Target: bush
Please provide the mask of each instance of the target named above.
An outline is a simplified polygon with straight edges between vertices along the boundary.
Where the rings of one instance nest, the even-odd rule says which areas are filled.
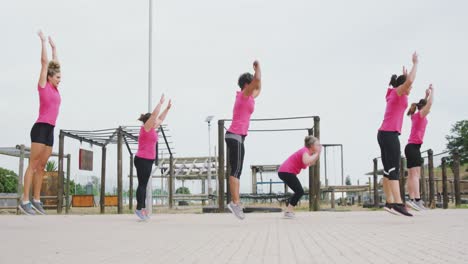
[[[15,193],[17,192],[18,178],[17,174],[15,172],[0,167],[0,192],[9,193]]]

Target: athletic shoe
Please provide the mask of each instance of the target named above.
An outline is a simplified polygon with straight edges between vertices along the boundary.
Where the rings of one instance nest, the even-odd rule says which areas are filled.
[[[145,221],[146,219],[145,215],[144,215],[142,210],[135,210],[135,214],[136,214],[139,219],[140,217],[140,220]]]
[[[43,203],[41,202],[35,202],[34,200],[30,203],[32,204],[32,208],[38,212],[38,213],[42,215],[46,215],[46,213],[43,207]]]
[[[142,212],[146,220],[149,220],[150,218],[150,217],[147,210],[144,208],[143,207]]]
[[[423,210],[427,210],[429,209],[425,207],[424,202],[423,200],[421,200],[413,202],[421,209]]]
[[[243,209],[240,204],[237,205],[231,202],[230,202],[227,207],[236,217],[242,220],[246,217],[245,216],[243,210]]]
[[[402,204],[394,204],[393,209],[394,211],[400,215],[401,215],[412,217],[413,215],[407,211],[406,207]]]
[[[285,212],[284,214],[284,218],[289,219],[295,219],[295,215],[294,212]]]
[[[30,202],[29,202],[25,204],[24,205],[21,201],[19,205],[18,206],[18,207],[24,214],[29,215],[34,215],[36,214],[34,210],[33,211],[32,206]]]
[[[405,205],[417,211],[421,211],[421,207],[420,209],[417,204],[413,201],[409,200],[405,202],[407,204]]]
[[[395,210],[394,212],[393,208],[395,204],[386,203],[384,207],[382,208],[386,211],[390,213],[395,215],[399,215]]]

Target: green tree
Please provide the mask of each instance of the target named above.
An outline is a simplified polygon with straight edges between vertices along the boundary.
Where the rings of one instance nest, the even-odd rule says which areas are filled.
[[[190,192],[189,188],[185,187],[180,187],[176,190],[176,194],[190,194]]]
[[[453,154],[454,151],[457,150],[460,156],[460,164],[464,164],[468,162],[468,120],[462,120],[455,123],[451,129],[450,134],[446,136],[447,141],[447,149]]]
[[[10,170],[6,169],[0,167],[0,192],[7,193],[16,193],[17,191],[18,179],[18,175],[14,172]]]
[[[345,185],[352,185],[351,179],[349,175],[348,175],[345,180]]]

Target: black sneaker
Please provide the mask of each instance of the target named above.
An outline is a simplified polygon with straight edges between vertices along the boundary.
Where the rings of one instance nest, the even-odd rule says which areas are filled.
[[[407,211],[406,207],[402,204],[396,204],[393,206],[393,210],[399,214],[402,215],[412,217],[413,215]]]
[[[395,211],[393,209],[393,208],[395,204],[387,203],[386,203],[384,207],[382,208],[386,211],[390,213],[396,215],[400,215]]]

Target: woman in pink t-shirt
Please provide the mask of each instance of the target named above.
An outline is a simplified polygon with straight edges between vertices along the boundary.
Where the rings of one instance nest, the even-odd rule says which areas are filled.
[[[230,192],[232,200],[227,207],[234,215],[240,219],[244,219],[243,209],[240,203],[240,193],[239,195],[240,184],[239,180],[242,172],[245,150],[244,145],[245,137],[247,136],[251,116],[254,110],[255,104],[255,100],[259,95],[261,91],[261,72],[259,62],[257,60],[252,64],[255,72],[254,75],[247,73],[242,74],[238,80],[238,84],[241,90],[237,92],[236,98],[233,110],[233,116],[230,128],[226,131],[225,138],[229,159],[230,171],[228,172],[230,176],[229,178]]]
[[[138,185],[136,193],[137,205],[135,213],[141,220],[145,220],[149,219],[148,213],[147,213],[145,201],[146,197],[146,191],[149,178],[151,176],[152,166],[156,158],[156,146],[158,139],[158,129],[166,117],[172,105],[170,99],[165,110],[160,114],[161,107],[165,100],[164,95],[162,95],[159,102],[152,113],[141,114],[139,121],[143,121],[143,125],[141,126],[138,141],[138,150],[133,161],[137,171]]]
[[[301,170],[306,168],[315,164],[318,159],[319,159],[322,147],[318,139],[312,136],[307,136],[304,141],[305,146],[294,153],[279,167],[278,172],[279,178],[284,181],[287,186],[294,192],[293,196],[289,200],[289,202],[284,214],[285,218],[294,218],[294,214],[293,210],[304,193],[303,188],[297,176]]]
[[[28,167],[24,176],[24,185],[22,199],[18,207],[22,212],[28,215],[35,215],[36,211],[40,214],[45,214],[42,203],[40,200],[40,195],[45,166],[51,154],[54,141],[54,129],[58,115],[61,102],[61,97],[58,88],[61,78],[60,65],[57,58],[56,47],[52,39],[49,36],[49,43],[52,49],[52,61],[48,60],[46,45],[47,40],[42,31],[38,32],[42,44],[41,54],[41,67],[40,76],[37,89],[40,101],[39,116],[32,128],[30,133],[31,141],[31,148]],[[33,186],[33,199],[31,202],[29,196],[31,188],[31,182]]]
[[[386,108],[383,122],[379,129],[377,137],[381,152],[381,159],[384,167],[383,172],[384,174],[383,187],[386,198],[385,210],[391,213],[399,215],[412,216],[406,209],[402,202],[400,194],[399,179],[399,169],[401,151],[399,137],[403,122],[404,113],[408,104],[408,96],[411,90],[416,74],[418,62],[418,56],[415,52],[412,57],[413,66],[409,74],[403,66],[403,75],[393,75],[386,93]]]
[[[407,144],[405,148],[405,154],[407,162],[408,174],[408,181],[407,183],[410,200],[405,202],[406,204],[417,211],[426,209],[420,197],[419,181],[420,177],[420,171],[423,161],[420,150],[424,137],[428,121],[427,120],[427,116],[429,113],[432,106],[433,96],[433,89],[432,83],[426,91],[425,99],[421,99],[418,103],[413,103],[408,111],[407,115],[411,117],[412,123],[411,133]],[[419,111],[416,113],[416,108]]]

